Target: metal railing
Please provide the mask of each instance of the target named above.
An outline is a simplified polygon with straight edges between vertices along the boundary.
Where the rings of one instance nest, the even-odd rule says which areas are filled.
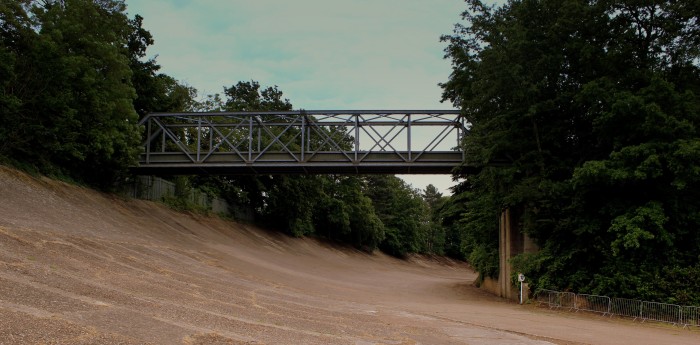
[[[578,310],[599,313],[606,315],[611,313],[611,300],[608,296],[603,296],[583,294],[576,294],[575,299],[574,308],[577,312]]]
[[[626,317],[630,317],[636,319],[641,317],[642,304],[642,300],[638,300],[619,298],[613,298],[611,301],[611,315],[617,315]]]
[[[690,306],[682,306],[682,316],[684,327],[700,327],[700,307]]]
[[[634,320],[662,322],[685,327],[700,327],[700,307],[694,306],[682,306],[678,305],[621,298],[612,298],[605,296],[593,295],[542,289],[535,293],[534,300],[540,305],[546,305],[552,308],[566,308],[570,310],[591,312],[611,316],[615,315],[623,317],[633,318]]]
[[[535,300],[540,304],[547,304],[551,308],[559,307],[561,305],[560,303],[559,296],[560,292],[552,290],[543,289],[538,291],[535,295]]]
[[[682,307],[678,305],[644,301],[643,303],[642,301],[641,318],[643,322],[647,320],[676,324],[683,324],[682,315]]]

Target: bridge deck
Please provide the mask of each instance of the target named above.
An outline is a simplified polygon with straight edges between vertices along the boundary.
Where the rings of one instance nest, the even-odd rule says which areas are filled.
[[[424,153],[419,157],[409,164],[399,156],[407,157],[409,152],[389,153],[369,153],[360,163],[347,160],[346,154],[334,152],[317,153],[312,159],[305,162],[300,162],[292,159],[289,154],[281,152],[272,152],[264,154],[253,163],[247,163],[237,155],[233,153],[214,153],[205,162],[193,163],[185,153],[161,153],[141,154],[140,165],[133,170],[140,174],[156,174],[166,172],[170,174],[196,174],[200,173],[237,175],[244,174],[295,174],[299,173],[322,174],[449,174],[453,168],[462,162],[462,153],[453,151]],[[421,152],[413,152],[417,155]]]

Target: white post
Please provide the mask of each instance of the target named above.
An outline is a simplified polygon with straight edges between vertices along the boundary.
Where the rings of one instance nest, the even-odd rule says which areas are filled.
[[[521,273],[518,274],[518,279],[520,283],[520,296],[519,300],[521,305],[523,302],[523,283],[525,279],[525,276]]]
[[[520,282],[520,304],[524,303],[523,302],[523,284],[524,283]]]

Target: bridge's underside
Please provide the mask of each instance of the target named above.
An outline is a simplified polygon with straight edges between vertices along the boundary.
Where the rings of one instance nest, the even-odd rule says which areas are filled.
[[[189,174],[336,174],[448,174],[463,161],[463,153],[459,149],[459,143],[466,132],[465,125],[458,111],[301,111],[267,112],[189,113],[166,113],[150,114],[140,122],[146,127],[144,147],[138,166],[133,168],[135,173],[168,175]]]
[[[206,162],[192,163],[185,154],[172,153],[150,154],[149,163],[133,168],[134,172],[144,175],[159,174],[185,175],[198,174],[242,175],[259,174],[449,174],[454,168],[462,162],[462,152],[437,152],[425,153],[419,158],[407,164],[405,160],[398,159],[394,153],[370,153],[368,158],[359,163],[345,160],[346,156],[341,153],[320,153],[312,160],[306,162],[288,161],[279,160],[285,153],[267,153],[254,163],[247,163],[235,155],[228,153],[213,154]],[[141,162],[146,160],[146,155],[142,154]]]

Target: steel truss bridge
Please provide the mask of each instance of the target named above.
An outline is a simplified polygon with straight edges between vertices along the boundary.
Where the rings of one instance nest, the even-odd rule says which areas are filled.
[[[140,174],[279,174],[302,173],[339,174],[447,174],[462,162],[464,153],[460,149],[460,143],[467,130],[465,121],[458,110],[393,110],[301,111],[180,113],[151,113],[139,123],[145,126],[145,139],[136,172]]]

